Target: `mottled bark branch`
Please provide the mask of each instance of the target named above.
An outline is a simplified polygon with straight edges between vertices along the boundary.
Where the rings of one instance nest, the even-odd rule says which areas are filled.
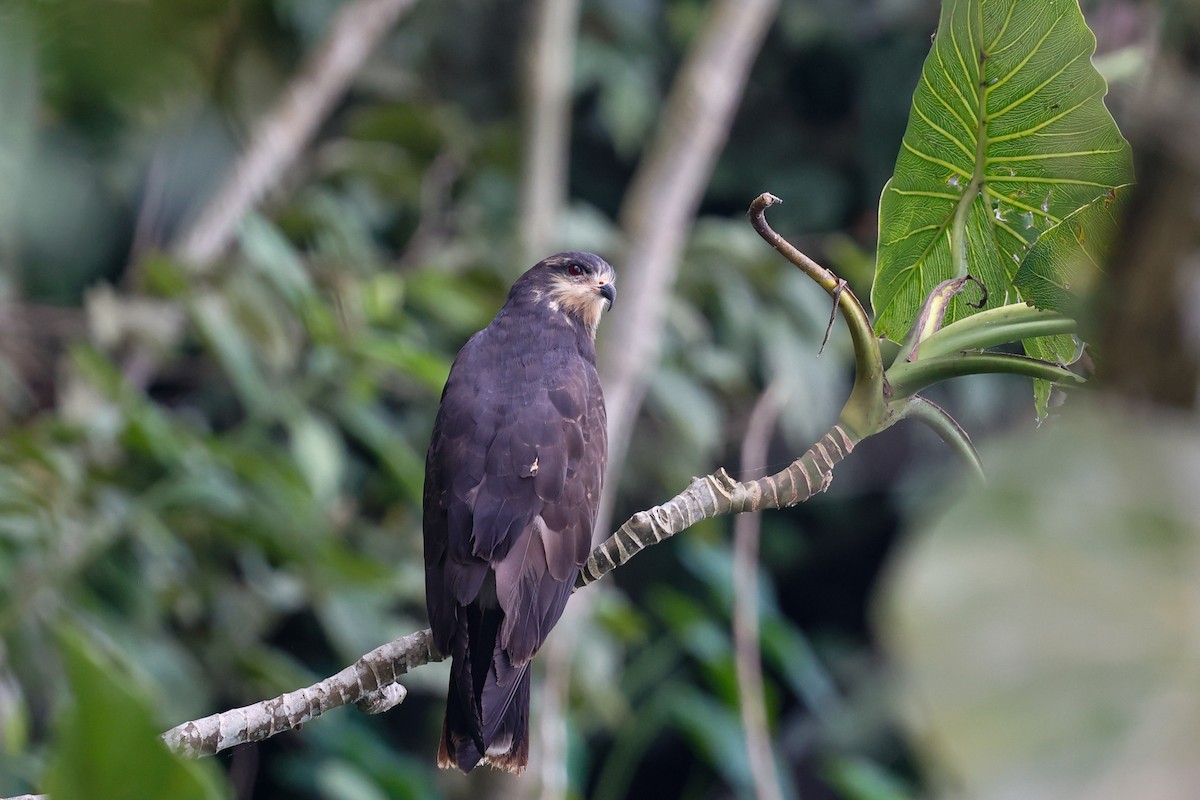
[[[595,548],[582,570],[576,584],[578,589],[602,577],[648,547],[658,543],[703,520],[723,515],[793,506],[826,489],[831,481],[833,468],[851,452],[857,441],[839,425],[835,425],[816,444],[782,471],[753,481],[737,482],[722,468],[704,478],[694,478],[688,488],[666,503],[634,515],[608,539]]]
[[[445,659],[434,647],[431,632],[427,629],[400,638],[371,651],[340,672],[313,685],[265,701],[180,724],[163,734],[164,741],[175,751],[190,756],[211,755],[241,744],[259,741],[300,726],[331,709],[355,703],[366,713],[381,713],[403,702],[407,691],[396,682],[413,668]],[[735,482],[723,468],[709,476],[694,479],[688,488],[667,503],[635,515],[592,553],[576,584],[577,589],[599,579],[645,548],[662,541],[700,521],[722,515],[793,506],[828,488],[834,467],[852,451],[857,441],[837,424],[810,449],[781,472],[751,481]]]
[[[182,724],[164,733],[163,738],[170,748],[187,756],[211,755],[238,745],[262,740],[282,732],[296,728],[329,710],[354,703],[367,713],[381,713],[403,702],[407,692],[396,680],[411,669],[444,658],[434,647],[431,632],[427,629],[397,639],[371,651],[343,670],[311,686],[245,707],[234,709]]]

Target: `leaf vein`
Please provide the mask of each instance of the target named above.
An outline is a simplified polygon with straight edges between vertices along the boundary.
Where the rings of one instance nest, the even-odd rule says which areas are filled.
[[[1030,98],[1034,96],[1049,84],[1058,78],[1071,66],[1087,53],[1081,51],[1068,61],[1056,72],[1029,92],[1002,109],[989,116],[989,121],[993,121],[1019,106]]]
[[[1078,157],[1083,157],[1097,155],[1113,154],[1122,152],[1121,148],[1075,151],[1056,153],[1029,154],[1013,156],[991,156],[986,159],[988,164],[1036,161],[1061,158]]]
[[[957,138],[937,124],[924,113],[914,98],[913,109],[918,115],[928,126],[958,147],[969,159],[973,160],[975,155],[974,151]]]
[[[993,49],[1003,37],[1014,15],[1016,6],[1016,0],[1012,0],[1009,6],[1009,10],[1001,27],[994,39],[987,45],[987,51],[990,55]]]
[[[1060,218],[1045,211],[1040,208],[1032,206],[1021,201],[1012,196],[996,191],[989,186],[987,188],[988,195],[995,199],[1002,200],[1015,208],[1030,212],[1038,216],[1043,217],[1053,224],[1057,224],[1061,221]]]
[[[973,133],[975,129],[970,123],[962,118],[959,114],[941,94],[937,92],[928,78],[928,76],[923,70],[922,77],[922,81],[929,92],[952,117],[963,126],[964,130],[969,134]],[[957,93],[961,101],[963,99],[961,93]],[[969,107],[967,113],[971,113]],[[954,86],[956,93],[958,89]]]
[[[1100,96],[1100,91],[1090,95],[1075,105],[1048,119],[1030,128],[1003,135],[989,137],[989,142],[998,143],[1034,134],[1043,128],[1060,120]],[[1072,136],[1080,136],[1079,132],[1072,132]]]
[[[1066,12],[1062,12],[1053,22],[1042,36],[1034,45],[1019,63],[1007,74],[988,87],[987,88],[987,93],[999,88],[1005,84],[1014,76],[1040,51],[1042,47],[1052,34],[1058,23],[1064,19]]]
[[[965,171],[956,165],[946,161],[927,154],[913,147],[907,140],[902,140],[902,146],[914,155],[930,163],[945,167],[954,173],[963,177],[970,178],[972,174]]]

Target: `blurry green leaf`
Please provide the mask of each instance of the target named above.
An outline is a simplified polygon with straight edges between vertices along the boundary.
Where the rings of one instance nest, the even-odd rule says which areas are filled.
[[[239,397],[251,413],[261,414],[274,405],[274,399],[260,372],[251,343],[247,341],[233,319],[227,301],[214,292],[205,292],[195,297],[192,303],[192,312],[198,326],[212,347],[225,370],[237,389]]]
[[[1096,198],[1037,236],[1014,278],[1014,285],[1024,298],[1038,307],[1070,314],[1077,312],[1078,304],[1075,298],[1087,295],[1103,278],[1104,265],[1109,261],[1109,246],[1117,227],[1119,217],[1131,187],[1123,184]]]
[[[821,664],[803,632],[783,616],[775,601],[772,581],[768,573],[760,570],[758,582],[760,594],[760,640],[765,662],[781,674],[791,689],[818,716],[832,712],[838,701],[836,686]],[[732,555],[727,546],[712,546],[690,538],[679,543],[680,558],[690,571],[703,581],[721,607],[721,620],[728,620],[732,613],[732,575],[730,567]],[[681,622],[696,623],[702,611],[669,600],[674,625],[682,629]]]
[[[736,710],[717,703],[710,697],[692,689],[681,689],[672,694],[671,714],[679,731],[694,743],[703,754],[709,766],[719,772],[730,785],[742,792],[748,792],[754,785],[740,719]]]
[[[58,718],[56,739],[45,779],[46,791],[56,800],[93,800],[98,797],[114,800],[210,800],[230,795],[220,787],[211,764],[185,760],[172,754],[161,740],[148,701],[139,690],[133,677],[120,671],[97,650],[97,644],[74,630],[66,629],[59,636],[73,700]]]
[[[295,250],[277,229],[262,217],[255,213],[244,218],[239,226],[238,237],[241,250],[248,263],[268,279],[276,289],[291,305],[296,306],[313,292],[313,286],[306,270]]]
[[[38,24],[43,69],[56,80],[46,82],[47,99],[59,112],[102,133],[115,125],[123,106],[156,101],[170,87],[188,86],[199,77],[187,38],[206,17],[217,13],[215,4],[166,0],[148,0],[133,6],[119,2],[105,2],[98,6],[94,0],[63,0],[52,4],[28,3]]]
[[[598,592],[599,599],[595,601],[595,613],[597,621],[622,641],[644,641],[648,632],[645,618],[623,593],[616,591]]]
[[[817,656],[804,632],[787,620],[776,608],[772,607],[764,613],[761,625],[761,643],[765,662],[780,674],[797,697],[801,698],[814,715],[819,718],[834,713],[839,702],[836,684]]]
[[[825,778],[839,794],[841,800],[911,800],[915,797],[914,793],[899,780],[874,762],[859,758],[845,757],[835,757],[823,770]]]
[[[382,272],[364,281],[362,289],[364,312],[368,323],[377,324],[391,319],[402,304],[404,296],[404,281],[399,275],[389,272]]]
[[[22,193],[32,175],[28,174],[35,138],[38,105],[36,47],[31,26],[25,14],[17,9],[7,13],[0,28],[0,107],[5,111],[0,116],[0,255],[0,263],[15,250],[19,212],[22,206]],[[6,270],[0,272],[0,296],[8,296],[16,287],[9,285],[13,276]]]
[[[618,245],[619,231],[611,218],[595,207],[579,202],[573,202],[562,215],[562,220],[558,224],[560,235],[558,239],[559,247],[599,253],[612,252]]]
[[[665,366],[660,366],[653,376],[650,391],[650,398],[654,405],[663,415],[668,417],[686,440],[705,452],[714,445],[722,430],[722,411],[712,395],[706,388],[678,370]]]
[[[281,764],[280,777],[298,796],[307,794],[315,784],[331,792],[351,792],[350,797],[359,796],[353,792],[367,792],[366,797],[373,797],[375,792],[391,800],[438,800],[443,794],[434,778],[436,771],[430,769],[433,752],[410,754],[396,748],[365,715],[330,715],[319,724],[305,729],[305,737],[312,749],[298,757],[291,757]],[[318,760],[312,756],[317,753],[329,755]]]
[[[388,800],[388,796],[381,788],[355,767],[342,761],[329,760],[318,766],[316,776],[317,789],[321,798],[328,800]]]
[[[376,586],[368,585],[346,586],[324,594],[316,605],[316,610],[329,639],[337,648],[339,656],[348,662],[386,641],[412,632],[402,628],[400,621],[392,609],[396,600],[390,593],[381,593]]]
[[[351,134],[357,139],[401,144],[404,150],[421,159],[433,159],[444,146],[439,109],[410,102],[369,107],[361,110],[355,116],[351,125]],[[454,114],[453,109],[447,109],[446,113]]]
[[[629,789],[640,761],[644,759],[654,740],[671,721],[672,709],[677,703],[675,696],[677,690],[673,687],[665,690],[655,691],[622,728],[616,731],[613,749],[601,766],[594,790],[590,795],[593,800],[619,800],[631,796]]]
[[[288,420],[292,455],[312,491],[315,500],[319,503],[329,503],[339,491],[344,471],[345,459],[341,438],[335,428],[324,419],[314,413],[301,413]]]
[[[402,338],[392,335],[365,335],[356,342],[356,346],[366,358],[386,364],[402,371],[408,376],[416,379],[436,394],[440,393],[445,384],[449,374],[449,365],[443,357],[413,346]]]
[[[938,32],[914,96],[909,123],[894,173],[881,195],[878,263],[872,297],[878,333],[899,342],[924,298],[937,283],[955,276],[949,236],[961,204],[965,202],[968,269],[989,288],[989,307],[1012,301],[1011,293],[1036,301],[1042,297],[1043,280],[1013,284],[1029,246],[1048,228],[1132,179],[1130,150],[1102,102],[1107,86],[1088,60],[1096,45],[1075,0],[1047,4],[978,0],[944,0]],[[955,299],[947,315],[947,324],[972,312],[963,299]]]
[[[1194,743],[1200,741],[1200,644],[1195,623],[1195,588],[1200,580],[1200,497],[1194,487],[1200,468],[1200,441],[1194,425],[1176,426],[1159,417],[1152,426],[1128,415],[1088,413],[1073,403],[1073,414],[984,454],[990,473],[987,486],[953,487],[953,501],[940,518],[921,525],[894,566],[885,596],[883,626],[898,669],[907,721],[943,790],[941,797],[1107,800],[1130,797],[1190,798],[1198,785]]]
[[[411,500],[419,502],[422,495],[424,475],[424,460],[421,454],[405,439],[397,434],[394,423],[385,417],[376,407],[354,402],[342,402],[337,409],[338,419],[350,435],[380,458]]]
[[[1080,306],[1077,298],[1086,297],[1103,278],[1103,266],[1109,262],[1109,248],[1130,186],[1119,186],[1089,203],[1042,233],[1033,244],[1014,279],[1014,284],[1024,297],[1039,307],[1074,315]],[[1068,335],[1024,341],[1023,346],[1029,356],[1064,365],[1073,363],[1082,352],[1077,341]],[[1039,418],[1045,418],[1051,387],[1046,381],[1036,380],[1035,385],[1035,403]]]
[[[409,282],[409,302],[455,330],[469,334],[485,326],[503,302],[503,295],[496,296],[478,283],[466,278],[426,272],[414,275]]]
[[[636,153],[646,136],[654,120],[659,97],[654,73],[647,65],[623,59],[609,62],[610,70],[605,80],[600,99],[600,109],[617,151],[625,155]]]
[[[30,731],[30,719],[29,708],[19,684],[4,662],[4,652],[0,647],[0,758],[21,752],[27,747]]]
[[[702,669],[702,675],[709,692],[714,696],[733,703],[736,696],[736,679],[730,628],[727,609],[715,609],[678,591],[660,586],[655,587],[651,604],[667,628],[671,636]],[[774,692],[774,687],[768,687],[768,693]]]

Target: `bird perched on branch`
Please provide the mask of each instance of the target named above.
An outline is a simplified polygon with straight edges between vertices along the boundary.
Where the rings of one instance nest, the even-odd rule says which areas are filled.
[[[595,363],[594,337],[601,314],[615,301],[614,269],[596,254],[569,252],[545,259],[519,277],[494,320],[467,342],[454,361],[442,398],[427,455],[423,518],[428,614],[436,648],[452,659],[446,714],[438,756],[439,767],[469,771],[480,763],[517,773],[527,766],[531,660],[562,613],[582,564],[588,558],[607,457],[606,413]]]

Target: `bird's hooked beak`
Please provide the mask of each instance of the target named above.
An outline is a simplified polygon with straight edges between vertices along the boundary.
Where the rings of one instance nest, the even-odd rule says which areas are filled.
[[[610,281],[598,286],[598,290],[600,294],[607,302],[606,308],[610,310],[615,302],[616,293],[615,284]]]

